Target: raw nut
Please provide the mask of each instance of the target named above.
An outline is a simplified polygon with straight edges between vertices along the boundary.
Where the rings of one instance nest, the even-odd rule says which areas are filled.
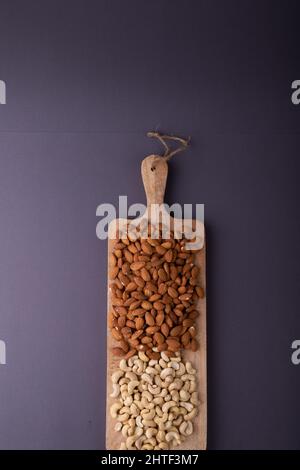
[[[127,320],[125,315],[121,316],[119,316],[117,320],[117,322],[119,329],[123,329],[121,328],[125,327],[126,323]]]
[[[169,326],[165,323],[164,322],[161,326],[161,331],[165,337],[168,337],[169,335]]]
[[[196,286],[196,292],[198,297],[202,299],[203,297],[204,299],[204,289],[202,287],[198,286]]]
[[[179,351],[180,347],[180,344],[178,340],[174,338],[170,338],[170,337],[166,339],[166,342],[170,351],[175,351],[173,352]]]
[[[170,249],[166,252],[165,256],[165,260],[169,263],[172,261],[173,257],[173,253],[171,249]]]
[[[118,421],[114,428],[116,432],[121,432],[125,440],[121,445],[121,449],[127,450],[168,450],[179,444],[189,436],[193,434],[193,420],[198,411],[198,398],[196,388],[196,371],[190,362],[184,363],[179,354],[169,351],[160,352],[149,349],[145,352],[138,352],[138,356],[130,350],[125,357],[130,356],[129,360],[122,359],[117,370],[112,375],[112,391],[110,395],[114,400],[110,407],[110,416]],[[176,375],[177,370],[187,374]],[[169,362],[169,356],[173,357]]]
[[[148,335],[152,335],[158,331],[159,329],[159,327],[157,326],[150,326],[145,329],[147,330],[145,330]]]
[[[154,335],[153,337],[155,341],[158,345],[161,344],[163,344],[165,342],[165,338],[164,337],[161,333],[157,331]]]
[[[143,328],[144,324],[144,319],[142,317],[138,317],[135,321],[135,326],[137,330],[141,330]]]
[[[132,271],[137,271],[144,267],[145,266],[145,262],[135,262],[130,265],[132,266],[130,266]]]
[[[123,349],[118,347],[113,347],[112,350],[112,354],[115,356],[121,357],[125,355],[125,353]]]
[[[152,306],[152,304],[148,301],[143,301],[141,305],[141,307],[145,309],[146,310],[151,310]]]
[[[150,312],[147,312],[145,316],[145,320],[147,325],[149,326],[153,326],[155,325],[155,321],[153,316],[152,316]]]
[[[181,341],[184,346],[186,346],[190,341],[191,337],[189,332],[188,331],[184,333],[181,337]]]
[[[125,352],[123,353],[128,353],[129,349],[129,345],[128,344],[125,340],[121,340],[120,342],[119,340],[119,344],[120,348]]]
[[[155,321],[158,326],[162,326],[162,323],[163,325],[165,315],[164,314],[161,310],[156,316]]]
[[[108,314],[108,325],[115,340],[123,342],[128,346],[128,341],[133,349],[160,348],[161,351],[167,347],[167,352],[175,352],[181,348],[196,350],[198,347],[194,322],[200,312],[194,306],[199,298],[204,298],[204,290],[199,284],[199,267],[195,265],[194,254],[185,248],[185,239],[178,238],[171,232],[169,241],[156,238],[138,239],[135,234],[129,234],[127,239],[124,233],[116,242],[109,258],[110,277],[113,279],[110,285],[112,311]],[[153,236],[161,236],[161,225],[154,228]]]
[[[113,328],[111,332],[113,337],[118,341],[122,340],[123,337],[122,336],[121,332],[119,331],[115,328]]]
[[[181,325],[179,325],[171,329],[170,334],[170,336],[175,337],[179,336],[181,334],[182,330],[182,329]]]
[[[173,287],[169,287],[168,289],[168,293],[170,297],[175,298],[179,297],[178,296],[178,293],[176,289]]]

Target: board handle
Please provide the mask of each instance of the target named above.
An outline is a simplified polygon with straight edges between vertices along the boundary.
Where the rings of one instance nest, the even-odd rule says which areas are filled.
[[[168,173],[168,164],[165,158],[161,156],[155,155],[151,155],[142,160],[141,170],[143,182],[147,200],[147,207],[149,208],[151,204],[163,204],[166,185]]]

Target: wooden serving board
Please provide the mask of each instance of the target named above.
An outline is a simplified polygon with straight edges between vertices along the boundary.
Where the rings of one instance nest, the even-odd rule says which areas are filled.
[[[197,337],[200,347],[196,352],[189,350],[181,350],[181,356],[184,362],[190,361],[196,370],[197,389],[199,397],[198,414],[193,420],[194,430],[193,434],[185,438],[184,442],[180,445],[174,448],[174,450],[202,450],[206,449],[207,439],[207,372],[206,343],[206,295],[203,299],[199,299],[195,307],[200,313],[195,322],[197,333]],[[143,160],[142,167],[142,172],[143,180],[147,197],[147,203],[148,207],[153,203],[162,203],[164,195],[168,169],[166,161],[162,157],[156,156],[150,156]],[[110,406],[117,400],[110,397],[112,389],[111,377],[114,371],[118,369],[120,358],[112,355],[112,348],[119,345],[112,336],[107,325],[107,384],[106,407],[106,449],[111,450],[119,450],[121,443],[125,441],[122,433],[114,430],[116,420],[110,417]],[[203,241],[203,246],[201,250],[195,253],[195,263],[200,269],[200,284],[206,293],[205,254],[204,229],[202,233]],[[107,316],[111,309],[110,291],[109,286],[111,282],[109,278],[110,267],[109,262],[116,240],[109,237],[108,242],[108,289]],[[119,219],[112,222],[108,233],[113,233],[116,222],[121,227],[131,221],[123,219]],[[155,162],[155,171],[152,170],[153,166],[153,162]]]

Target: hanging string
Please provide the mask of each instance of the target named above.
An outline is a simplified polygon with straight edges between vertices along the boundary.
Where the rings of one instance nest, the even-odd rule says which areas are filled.
[[[149,131],[146,136],[153,138],[157,138],[163,146],[165,150],[164,155],[160,156],[163,158],[167,161],[171,159],[174,155],[185,150],[188,146],[190,142],[190,137],[186,139],[176,136],[161,134],[159,132],[155,131]],[[169,146],[167,142],[166,141],[170,140],[168,141],[178,142],[182,145],[172,150]]]

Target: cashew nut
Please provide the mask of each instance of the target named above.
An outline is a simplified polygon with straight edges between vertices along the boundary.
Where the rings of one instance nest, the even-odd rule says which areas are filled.
[[[120,394],[120,385],[116,383],[113,383],[113,391],[110,395],[110,397],[115,398],[117,398]]]
[[[125,440],[121,445],[119,449],[140,450],[169,450],[181,443],[181,438],[184,439],[192,434],[194,429],[192,420],[197,414],[198,397],[196,389],[196,371],[190,362],[183,363],[179,352],[174,353],[170,359],[166,353],[161,352],[159,360],[150,359],[142,350],[138,354],[127,360],[121,359],[118,370],[112,374],[112,389],[111,398],[117,400],[110,406],[110,415],[117,421],[114,428],[116,432],[121,432]]]
[[[121,402],[116,402],[112,404],[110,408],[110,413],[112,418],[117,418],[118,412],[123,406]]]
[[[115,384],[119,382],[120,378],[124,375],[124,371],[122,370],[118,370],[112,374],[112,383]]]
[[[139,383],[137,380],[135,380],[128,383],[128,394],[131,395],[136,387],[140,384]]]

